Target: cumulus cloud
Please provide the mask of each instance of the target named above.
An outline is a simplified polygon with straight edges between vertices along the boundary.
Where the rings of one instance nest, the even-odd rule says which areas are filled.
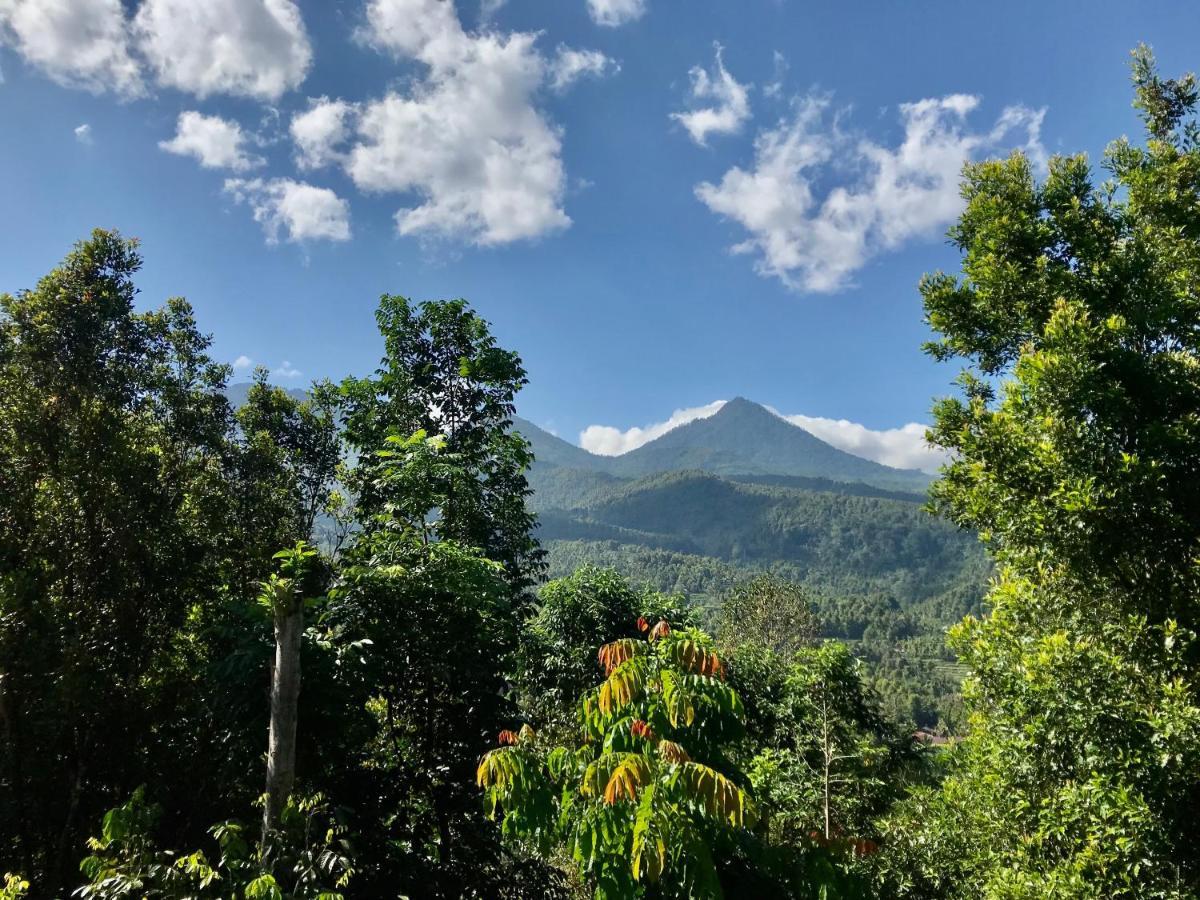
[[[596,454],[608,456],[620,455],[635,449],[680,426],[696,420],[709,417],[719,411],[726,401],[720,400],[702,406],[675,410],[667,420],[642,427],[634,427],[624,431],[610,426],[590,425],[580,433],[579,441],[582,448]]]
[[[268,179],[228,179],[223,187],[237,202],[249,205],[256,221],[262,225],[269,245],[278,243],[282,236],[287,242],[300,243],[311,240],[345,241],[351,237],[349,204],[332,190],[285,178]]]
[[[244,354],[237,357],[232,364],[233,369],[236,371],[243,371],[252,368],[254,364],[253,360]]]
[[[99,92],[109,90],[126,97],[145,94],[145,68],[161,86],[175,88],[202,97],[222,93],[272,101],[302,82],[311,64],[312,50],[298,6],[291,0],[144,0],[131,21],[121,0],[0,0],[0,40],[13,46],[25,60],[61,84]]]
[[[298,6],[291,0],[144,0],[134,19],[133,28],[141,50],[160,84],[204,97],[220,93],[273,101],[303,81],[312,62],[312,50]]]
[[[80,143],[86,145],[91,145],[93,141],[90,123],[83,123],[76,127],[73,131],[76,140]]]
[[[689,71],[691,82],[691,98],[695,106],[689,111],[671,114],[671,118],[683,125],[695,143],[706,147],[709,134],[736,134],[750,116],[748,87],[736,81],[723,64],[723,48],[717,43],[715,53],[715,63],[711,72],[697,65]]]
[[[834,447],[855,455],[896,468],[917,469],[934,474],[941,465],[950,460],[947,451],[927,445],[924,437],[928,426],[917,423],[909,423],[897,428],[876,430],[848,420],[806,416],[801,414],[784,414],[771,410],[783,419],[805,430]]]
[[[127,97],[140,95],[144,90],[138,64],[132,54],[127,24],[121,0],[0,0],[0,41],[10,45],[30,64],[64,86],[83,88],[95,92],[111,91]]]
[[[175,138],[159,143],[160,148],[172,154],[195,157],[204,168],[224,168],[236,171],[244,171],[263,164],[264,160],[247,152],[246,148],[249,138],[238,123],[215,116],[207,116],[195,111],[186,111],[179,114]]]
[[[613,60],[600,51],[588,50],[578,50],[560,45],[550,66],[549,85],[553,91],[562,92],[582,77],[602,77],[609,73],[619,71],[619,65]]]
[[[309,109],[292,117],[289,130],[296,149],[296,164],[302,169],[314,169],[345,160],[344,144],[350,136],[356,109],[354,105],[343,100],[330,100],[326,97],[309,100]]]
[[[315,120],[310,145],[297,145],[302,158],[339,161],[360,191],[413,194],[420,202],[398,210],[395,219],[399,234],[460,239],[484,246],[535,238],[567,227],[571,222],[562,207],[565,188],[560,132],[535,105],[537,93],[552,81],[554,67],[536,47],[537,34],[465,31],[449,0],[369,0],[361,40],[383,51],[422,63],[427,71],[407,86],[342,115],[341,125],[354,118],[355,137],[341,157],[335,138],[341,136],[335,128],[319,129]],[[331,119],[334,111],[324,108],[328,101],[315,107]]]
[[[276,369],[272,370],[270,374],[274,377],[288,379],[294,379],[302,377],[303,373],[294,366],[288,361],[284,360]]]
[[[710,210],[744,227],[749,236],[732,250],[756,256],[756,268],[763,275],[776,277],[795,290],[829,293],[847,287],[853,275],[874,256],[912,239],[937,236],[960,212],[959,175],[964,162],[983,153],[998,153],[1019,145],[1036,161],[1045,160],[1039,136],[1045,110],[1009,106],[989,130],[973,131],[966,122],[980,98],[961,94],[900,105],[904,136],[895,148],[843,131],[836,116],[827,125],[829,98],[810,96],[797,102],[789,118],[757,135],[753,166],[728,170],[720,182],[698,184],[695,194]]]
[[[646,13],[646,0],[587,0],[589,15],[596,24],[609,27],[615,27],[641,18]]]

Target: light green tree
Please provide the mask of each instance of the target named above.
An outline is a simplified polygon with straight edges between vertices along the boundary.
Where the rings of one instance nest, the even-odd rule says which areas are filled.
[[[1200,621],[1200,162],[1196,79],[1162,80],[1147,48],[1134,52],[1135,103],[1147,127],[1145,147],[1121,139],[1110,146],[1103,161],[1112,178],[1098,186],[1084,156],[1055,157],[1040,182],[1025,156],[967,166],[963,191],[967,207],[950,235],[963,254],[962,275],[931,274],[921,283],[929,323],[941,337],[928,348],[937,359],[964,359],[963,398],[939,402],[932,438],[955,455],[934,491],[934,503],[946,516],[981,533],[999,566],[986,617],[966,619],[952,634],[952,643],[972,671],[965,688],[971,727],[955,769],[942,791],[921,796],[894,821],[885,877],[894,893],[978,898],[1194,897],[1200,886],[1200,733],[1196,631]]]

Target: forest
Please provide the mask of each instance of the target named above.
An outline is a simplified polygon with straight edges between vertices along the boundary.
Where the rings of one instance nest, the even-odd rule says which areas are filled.
[[[883,489],[796,494],[795,485],[694,472],[597,483],[549,551],[538,540],[554,516],[531,502],[534,450],[513,422],[526,368],[466,301],[381,297],[376,316],[384,353],[374,373],[314,385],[301,398],[273,385],[263,368],[238,404],[193,307],[178,297],[152,309],[138,302],[139,241],[97,229],[34,286],[0,298],[0,898],[721,898],[1200,898],[1200,132],[1197,79],[1161,77],[1147,49],[1133,53],[1134,103],[1145,125],[1144,141],[1114,140],[1097,172],[1084,154],[1054,156],[1043,173],[1021,152],[963,169],[963,212],[950,234],[962,271],[929,273],[920,283],[933,359],[961,367],[957,395],[937,402],[929,439],[951,452],[923,511]],[[822,536],[795,565],[824,572],[838,602],[823,603],[797,567],[729,567],[719,556],[776,561],[798,552],[781,537],[798,509]],[[921,603],[902,611],[888,595],[888,547],[908,560]],[[688,543],[615,540],[629,512]],[[913,678],[948,679],[928,709],[903,692]],[[734,555],[721,516],[752,522]],[[656,578],[626,578],[631,554]],[[825,535],[835,510],[858,524]],[[946,646],[930,623],[955,620]],[[905,671],[915,657],[935,661],[923,675]],[[939,721],[949,740],[916,728]],[[558,484],[560,511],[575,487]]]

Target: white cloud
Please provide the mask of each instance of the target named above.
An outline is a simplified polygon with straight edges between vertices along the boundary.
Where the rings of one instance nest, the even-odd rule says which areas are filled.
[[[202,98],[217,92],[271,101],[302,83],[312,62],[312,51],[299,8],[293,0],[144,0],[132,24],[143,54],[156,73],[159,84],[191,93]]]
[[[73,132],[77,141],[82,144],[89,145],[93,144],[93,140],[90,123],[83,123],[76,127]]]
[[[646,11],[646,0],[587,0],[589,14],[595,23],[603,26],[614,27],[636,20],[642,17]]]
[[[616,62],[600,51],[588,50],[579,50],[560,45],[550,66],[549,86],[556,92],[564,91],[582,77],[602,77],[610,72],[618,72],[620,67]]]
[[[481,0],[480,5],[480,18],[482,22],[489,22],[502,7],[506,4],[507,0]]]
[[[351,237],[349,204],[332,190],[285,178],[268,179],[228,179],[223,187],[238,203],[245,202],[251,207],[255,220],[263,226],[269,244],[279,243],[281,231],[288,242],[299,243],[310,240],[346,241]]]
[[[264,164],[264,159],[247,153],[245,146],[249,139],[238,123],[215,116],[207,116],[195,111],[185,111],[178,116],[176,137],[159,143],[161,149],[174,154],[195,157],[204,168],[225,168],[237,171],[244,171]]]
[[[736,81],[723,64],[723,48],[717,43],[714,66],[711,73],[699,66],[693,67],[689,73],[691,81],[691,97],[694,102],[712,101],[707,105],[698,106],[686,112],[671,114],[671,118],[681,123],[688,132],[694,142],[701,146],[706,146],[709,134],[736,134],[750,115],[748,87]]]
[[[948,452],[929,446],[924,437],[928,426],[917,423],[909,423],[898,428],[878,430],[869,429],[864,425],[846,420],[807,416],[799,414],[788,415],[772,410],[783,419],[805,430],[834,447],[855,455],[896,468],[917,469],[934,474],[941,465],[949,460]]]
[[[580,446],[590,452],[607,456],[620,455],[635,449],[659,437],[675,428],[695,420],[709,417],[719,411],[726,401],[720,400],[702,406],[675,410],[668,420],[643,427],[634,427],[624,431],[610,426],[590,425],[580,433]]]
[[[960,212],[959,177],[963,163],[979,154],[1001,152],[1012,147],[1011,133],[1024,130],[1024,143],[1017,143],[1037,161],[1045,160],[1039,133],[1044,111],[1015,106],[1006,109],[991,130],[980,132],[967,129],[967,116],[979,103],[977,96],[953,95],[900,105],[905,137],[894,149],[841,130],[836,116],[829,126],[824,125],[829,99],[812,95],[796,103],[789,118],[757,135],[753,167],[729,169],[718,184],[702,183],[696,187],[697,197],[712,211],[740,224],[750,235],[733,250],[755,255],[758,272],[778,278],[793,289],[829,293],[847,287],[853,274],[875,255],[915,238],[934,237]],[[838,177],[845,179],[816,197],[816,188]]]
[[[318,168],[345,160],[344,144],[351,135],[351,125],[357,111],[354,105],[340,99],[331,101],[326,97],[310,99],[308,110],[292,117],[289,130],[296,148],[296,160],[299,167],[306,170]]]
[[[535,95],[549,77],[549,64],[535,46],[537,34],[466,33],[451,2],[447,0],[370,0],[363,39],[376,47],[425,64],[428,72],[404,91],[395,91],[364,105],[358,118],[357,138],[343,165],[361,191],[413,193],[420,202],[397,211],[396,221],[399,234],[465,239],[482,246],[534,238],[566,227],[571,223],[562,206],[565,185],[560,133],[535,106]]]
[[[270,374],[274,377],[288,379],[294,379],[302,377],[303,373],[294,366],[289,361],[285,360],[276,369],[272,370]]]
[[[55,81],[66,86],[83,88],[97,93],[108,90],[127,97],[140,95],[144,91],[137,61],[131,56],[128,29],[121,0],[0,0],[0,43],[10,44],[28,63],[42,71]]]
[[[253,360],[244,354],[237,357],[232,364],[233,369],[236,371],[241,371],[252,368],[254,364]]]

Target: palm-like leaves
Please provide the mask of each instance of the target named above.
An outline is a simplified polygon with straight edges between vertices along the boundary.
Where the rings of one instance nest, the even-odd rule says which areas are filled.
[[[741,722],[744,712],[738,695],[724,682],[724,666],[707,636],[694,629],[675,630],[662,621],[641,640],[623,639],[601,646],[597,658],[607,677],[581,704],[585,741],[579,749],[557,748],[542,759],[526,739],[492,750],[481,761],[476,780],[488,790],[493,810],[504,808],[506,833],[522,834],[522,825],[534,820],[528,809],[557,785],[557,840],[567,844],[586,878],[594,879],[597,898],[638,896],[643,884],[671,875],[677,881],[705,894],[716,883],[715,868],[707,844],[714,826],[735,829],[750,827],[754,819],[752,798],[733,780],[704,761]]]

